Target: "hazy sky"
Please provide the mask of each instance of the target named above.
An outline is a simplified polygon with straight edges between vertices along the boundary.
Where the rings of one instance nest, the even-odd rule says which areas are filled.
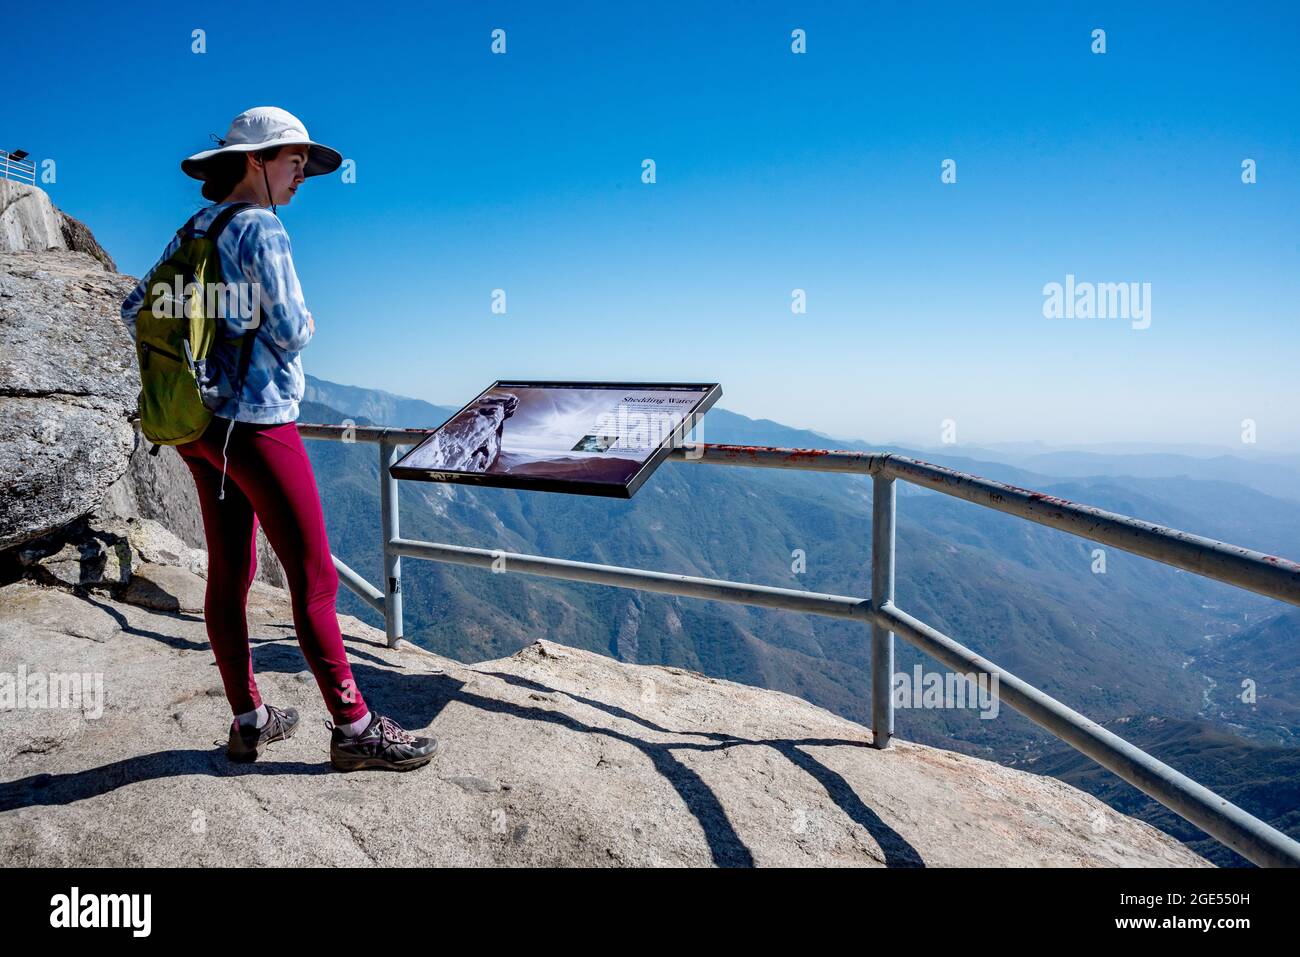
[[[302,117],[313,135],[355,161],[355,184],[333,175],[312,180],[281,210],[318,334],[302,355],[308,373],[460,406],[497,378],[721,381],[724,408],[845,437],[938,444],[947,419],[961,442],[1239,442],[1244,418],[1256,421],[1259,450],[1300,446],[1300,236],[1300,15],[1295,4],[837,4],[423,3],[398,16],[390,5],[21,3],[7,10],[0,45],[23,82],[9,88],[0,125],[5,144],[57,162],[53,201],[88,224],[126,273],[140,274],[202,198],[177,164],[251,105],[281,105]],[[1086,282],[1150,284],[1147,319],[1045,319],[1044,285]],[[492,29],[506,30],[506,54],[491,53]],[[193,29],[205,29],[207,53],[191,53]],[[506,291],[506,315],[491,312],[493,289]],[[793,289],[806,290],[806,314],[791,312]],[[806,30],[806,54],[790,51],[794,29]],[[657,183],[642,183],[644,159],[655,160]],[[1242,183],[1244,159],[1255,160],[1257,183]],[[1106,53],[1092,53],[1095,28],[1105,29]],[[946,159],[956,161],[956,183],[940,181]]]

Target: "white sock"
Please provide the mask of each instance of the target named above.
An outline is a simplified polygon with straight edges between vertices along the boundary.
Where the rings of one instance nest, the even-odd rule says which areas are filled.
[[[368,710],[364,716],[354,722],[337,724],[336,727],[345,737],[354,737],[363,731],[369,725],[371,718],[371,714]]]
[[[269,714],[265,705],[263,704],[253,711],[235,716],[237,721],[242,726],[252,726],[259,729],[266,725],[269,719]]]

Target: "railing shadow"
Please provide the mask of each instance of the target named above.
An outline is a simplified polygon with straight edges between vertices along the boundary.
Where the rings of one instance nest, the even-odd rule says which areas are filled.
[[[764,746],[773,748],[820,783],[837,806],[872,835],[884,853],[887,867],[925,866],[918,852],[860,800],[846,780],[802,749],[811,746],[864,746],[863,742],[847,740],[747,739],[721,734],[701,734],[699,742],[653,742],[622,731],[592,725],[558,711],[513,703],[465,690],[464,683],[445,674],[401,671],[368,663],[378,657],[349,649],[358,683],[372,709],[393,716],[400,724],[412,728],[428,728],[447,705],[454,702],[489,713],[554,725],[583,735],[596,735],[626,744],[643,754],[676,793],[699,824],[715,866],[748,867],[755,865],[753,854],[736,831],[721,800],[698,773],[681,761],[676,752],[713,750],[738,746]],[[0,812],[35,806],[66,805],[106,794],[124,786],[171,777],[197,775],[232,777],[246,774],[316,776],[334,773],[322,756],[321,762],[261,760],[252,766],[229,763],[221,746],[208,749],[172,749],[136,756],[76,772],[38,774],[0,784]],[[304,669],[300,652],[277,641],[263,644],[256,650],[259,672],[299,673]],[[659,733],[676,734],[624,709],[591,698],[568,696],[585,705]],[[496,674],[514,684],[554,694],[567,694],[524,679]]]
[[[764,746],[772,748],[819,783],[833,802],[852,820],[865,829],[882,849],[887,867],[924,867],[925,863],[918,851],[865,804],[843,776],[829,768],[802,748],[826,746],[869,747],[865,742],[843,739],[751,739],[715,732],[679,731],[662,727],[626,709],[584,696],[552,688],[532,680],[501,672],[481,672],[516,686],[551,694],[561,694],[577,702],[639,725],[657,733],[706,738],[714,744],[681,743],[654,745],[670,750],[713,750],[736,746]],[[597,733],[604,733],[640,747],[636,739],[595,727]]]

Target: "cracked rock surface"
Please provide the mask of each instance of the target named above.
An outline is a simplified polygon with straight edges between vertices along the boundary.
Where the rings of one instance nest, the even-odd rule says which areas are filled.
[[[134,444],[134,433],[127,416],[134,411],[138,389],[134,348],[117,312],[132,284],[130,278],[105,271],[101,264],[82,252],[0,253],[0,500],[6,504],[0,519],[0,549],[85,514],[101,500],[107,488],[123,475]]]
[[[0,589],[0,855],[10,866],[535,865],[1210,866],[1174,839],[1061,782],[962,755],[897,740],[886,752],[869,748],[870,731],[796,698],[672,668],[634,665],[540,640],[508,659],[465,665],[412,648],[389,650],[381,630],[346,615],[339,618],[359,685],[371,706],[409,729],[438,736],[443,746],[432,764],[413,772],[334,772],[327,763],[326,712],[295,641],[287,592],[256,582],[248,600],[254,659],[264,700],[299,709],[302,719],[295,738],[275,744],[252,766],[228,763],[223,748],[231,716],[199,615],[184,600],[203,580],[176,566],[152,582],[177,600],[146,605],[19,580]],[[75,707],[14,707],[2,696],[19,673],[101,676],[103,697],[83,696]]]

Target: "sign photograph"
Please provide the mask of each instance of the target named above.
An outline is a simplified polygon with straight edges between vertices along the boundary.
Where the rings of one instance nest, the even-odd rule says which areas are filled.
[[[630,498],[722,394],[718,383],[649,383],[522,381],[496,381],[391,467],[391,475],[396,478]]]

